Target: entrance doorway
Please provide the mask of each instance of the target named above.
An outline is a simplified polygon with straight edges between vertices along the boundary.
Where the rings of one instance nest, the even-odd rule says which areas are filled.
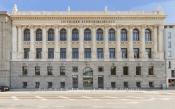
[[[103,89],[104,87],[104,77],[102,76],[98,76],[98,88],[99,88]]]
[[[83,71],[83,85],[84,89],[92,89],[93,87],[93,72],[92,68],[88,67],[86,67]]]

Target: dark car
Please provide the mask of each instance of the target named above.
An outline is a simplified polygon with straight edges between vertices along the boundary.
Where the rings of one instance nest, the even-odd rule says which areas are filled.
[[[9,90],[11,89],[7,86],[0,86],[0,92],[10,91]]]

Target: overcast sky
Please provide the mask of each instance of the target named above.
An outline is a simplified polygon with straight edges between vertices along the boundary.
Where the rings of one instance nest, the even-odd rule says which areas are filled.
[[[17,4],[19,10],[36,10],[40,11],[44,10],[49,11],[57,11],[62,10],[60,11],[66,10],[66,9],[69,5],[71,8],[71,10],[85,10],[89,11],[96,10],[104,10],[104,7],[107,6],[109,10],[117,10],[115,11],[122,10],[120,11],[125,10],[156,10],[158,6],[161,6],[168,16],[167,20],[166,18],[166,23],[171,23],[175,24],[175,0],[0,0],[0,10],[6,10],[10,13],[14,4]]]

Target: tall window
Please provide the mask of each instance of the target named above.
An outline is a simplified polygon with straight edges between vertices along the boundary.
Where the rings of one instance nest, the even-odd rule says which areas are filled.
[[[111,59],[115,59],[115,48],[109,48],[109,58]]]
[[[66,71],[65,66],[60,66],[60,75],[65,75]]]
[[[52,75],[53,73],[53,67],[51,66],[47,66],[47,71],[48,75]]]
[[[141,75],[141,66],[136,66],[136,75]]]
[[[139,48],[134,48],[134,58],[139,58]]]
[[[91,57],[91,48],[85,48],[84,53],[85,51],[84,56],[85,59],[90,59]]]
[[[145,41],[152,41],[151,35],[151,31],[148,29],[146,29],[145,32]]]
[[[61,29],[60,32],[60,41],[66,41],[67,39],[67,33],[65,29]]]
[[[23,88],[27,88],[27,82],[23,82]]]
[[[42,41],[42,30],[41,29],[37,29],[36,32],[36,41]]]
[[[24,41],[30,41],[30,30],[29,29],[25,29],[24,32]]]
[[[40,82],[35,82],[35,88],[39,88],[40,86]]]
[[[35,75],[40,75],[40,66],[35,66]]]
[[[77,48],[72,48],[72,59],[78,59],[79,57],[79,49]]]
[[[146,54],[148,58],[152,58],[152,53],[151,48],[146,48]]]
[[[173,77],[174,79],[175,75],[175,70],[171,70],[171,77]]]
[[[96,38],[97,41],[103,41],[103,30],[99,28],[98,30],[97,28],[96,35],[97,35]]]
[[[48,59],[53,59],[54,57],[54,48],[48,48]]]
[[[48,82],[48,88],[52,88],[53,84],[52,82]]]
[[[36,48],[36,59],[41,59],[42,57],[42,48]]]
[[[26,65],[25,65],[23,66],[22,67],[22,75],[27,75],[28,74],[28,70]]]
[[[123,75],[128,75],[128,66],[124,66],[123,69]]]
[[[66,48],[60,48],[60,59],[66,59]]]
[[[116,75],[116,66],[113,65],[111,68],[111,75]]]
[[[73,29],[72,32],[72,41],[78,41],[79,39],[79,34],[78,29]]]
[[[133,41],[139,41],[139,30],[138,29],[134,29],[133,32]]]
[[[104,57],[103,48],[97,48],[97,58],[99,59],[103,59]]]
[[[126,29],[122,29],[121,32],[121,41],[127,41],[127,30]]]
[[[121,48],[121,52],[122,58],[127,58],[127,48]]]
[[[150,75],[154,75],[154,67],[153,66],[149,66],[148,71],[149,76]]]
[[[29,57],[30,48],[24,48],[24,59],[28,59]]]
[[[53,29],[49,29],[48,32],[48,41],[54,41],[54,30]]]
[[[109,35],[108,39],[110,40],[108,41],[115,41],[115,30],[114,29],[110,29],[108,35]]]
[[[91,30],[87,28],[87,29],[84,30],[84,41],[91,41]]]

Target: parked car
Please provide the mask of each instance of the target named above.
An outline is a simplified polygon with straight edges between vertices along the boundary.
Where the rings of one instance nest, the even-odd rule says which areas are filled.
[[[0,92],[10,91],[9,90],[11,89],[7,86],[0,86]]]

